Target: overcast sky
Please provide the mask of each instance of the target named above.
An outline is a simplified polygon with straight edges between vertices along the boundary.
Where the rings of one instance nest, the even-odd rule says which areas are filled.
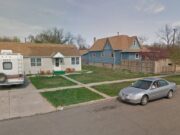
[[[93,36],[99,38],[116,35],[118,31],[120,34],[133,35],[142,35],[148,37],[150,43],[151,42],[158,41],[156,34],[159,28],[160,28],[166,24],[180,25],[180,0],[0,0],[0,36],[17,36],[23,39],[30,34],[35,34],[45,29],[54,27],[63,28],[67,32],[69,31],[75,35],[80,34],[85,38],[88,44],[92,44]]]

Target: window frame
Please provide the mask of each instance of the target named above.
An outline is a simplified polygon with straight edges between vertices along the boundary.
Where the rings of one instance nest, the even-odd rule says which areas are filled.
[[[35,66],[39,67],[42,66],[42,59],[38,57],[36,58],[37,57],[33,57],[30,59],[31,65],[31,67],[37,67]]]
[[[76,65],[76,58],[75,57],[71,57],[71,63],[72,65]]]
[[[76,57],[76,65],[79,65],[80,64],[80,60],[79,57]]]
[[[159,87],[163,87],[168,86],[168,82],[164,80],[159,80],[158,83],[159,83]],[[161,85],[160,81],[161,82],[165,82],[166,84],[162,86]]]
[[[71,57],[71,64],[74,65],[79,65],[80,63],[80,58],[78,57]]]
[[[135,53],[135,59],[140,59],[140,57],[139,53]],[[138,54],[138,58],[137,56]]]

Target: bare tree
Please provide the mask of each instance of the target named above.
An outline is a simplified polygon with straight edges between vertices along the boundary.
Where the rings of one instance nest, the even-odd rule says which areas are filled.
[[[172,26],[167,24],[162,28],[158,30],[160,31],[158,31],[157,35],[160,39],[161,41],[167,45],[172,45],[173,41],[174,32]]]
[[[79,34],[76,38],[76,42],[79,48],[82,49],[86,49],[87,47],[87,45],[85,39],[80,35]]]
[[[138,36],[138,39],[141,44],[143,44],[149,39],[145,36]]]
[[[29,42],[40,43],[47,43],[62,44],[73,44],[74,40],[74,36],[70,33],[65,34],[63,29],[59,29],[55,27],[56,28],[45,30],[35,36],[31,35],[28,36]]]

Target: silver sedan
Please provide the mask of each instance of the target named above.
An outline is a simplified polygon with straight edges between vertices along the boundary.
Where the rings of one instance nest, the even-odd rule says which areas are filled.
[[[130,86],[121,90],[120,89],[119,96],[123,101],[137,104],[140,103],[141,105],[145,105],[149,102],[148,101],[157,99],[165,97],[170,98],[172,98],[174,93],[176,90],[176,84],[160,78],[144,78],[146,79],[139,80],[134,83]]]

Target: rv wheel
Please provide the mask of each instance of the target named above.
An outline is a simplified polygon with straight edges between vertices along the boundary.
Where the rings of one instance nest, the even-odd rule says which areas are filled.
[[[4,73],[0,73],[0,83],[4,83],[7,79],[7,77]]]

